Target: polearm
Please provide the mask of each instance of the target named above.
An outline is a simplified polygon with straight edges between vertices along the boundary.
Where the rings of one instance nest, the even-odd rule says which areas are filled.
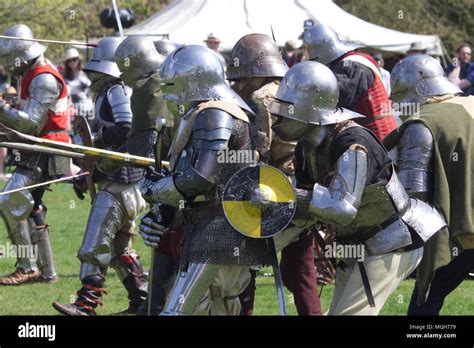
[[[114,11],[118,30],[121,37],[124,38],[124,34],[122,25],[116,0],[112,0],[113,9]]]
[[[98,159],[107,159],[122,163],[129,166],[148,167],[155,165],[155,161],[151,158],[138,156],[124,153],[67,143],[50,140],[24,134],[9,128],[0,123],[0,146],[15,148],[26,150],[30,150],[33,152],[47,153],[44,148],[48,148],[65,151],[62,154],[58,153],[58,155],[67,157],[78,158],[72,153],[85,155],[79,158]],[[169,166],[168,162],[163,161],[162,164],[165,168]],[[31,147],[27,148],[29,144]]]
[[[26,38],[10,36],[0,35],[0,39],[14,40],[25,41],[30,41],[44,43],[60,44],[73,46],[75,45],[80,46],[97,47],[97,44],[86,43],[82,42],[76,42],[57,40],[40,39],[32,38]]]
[[[8,148],[12,149],[21,150],[38,153],[43,153],[49,155],[62,156],[77,159],[86,159],[86,155],[84,154],[67,151],[51,148],[46,147],[38,145],[21,143],[9,142],[0,142],[0,147]]]
[[[94,161],[98,161],[104,159],[108,159],[115,162],[119,162],[127,166],[146,167],[154,166],[155,162],[153,159],[145,157],[129,155],[129,154],[98,149],[85,147],[80,147],[89,149],[94,152],[84,153],[76,152],[64,150],[33,144],[13,142],[0,142],[0,147],[2,147],[51,155],[67,157],[77,159],[86,159]],[[169,166],[169,162],[162,161],[163,166],[167,167]]]
[[[25,190],[28,190],[36,188],[43,186],[46,186],[55,183],[57,183],[74,179],[79,177],[91,175],[90,174],[89,172],[84,172],[74,175],[70,176],[52,180],[41,183],[36,184],[19,188],[13,189],[8,191],[0,192],[0,196],[9,194]]]
[[[163,164],[161,153],[162,153],[163,141],[163,133],[166,128],[166,120],[162,117],[158,117],[156,121],[156,127],[158,135],[155,146],[155,172],[161,172]],[[148,279],[149,283],[148,290],[148,298],[147,315],[151,317],[152,308],[153,286],[153,279],[155,256],[155,247],[151,251],[151,259]],[[159,213],[159,208],[158,204],[152,205],[151,211],[156,217]]]

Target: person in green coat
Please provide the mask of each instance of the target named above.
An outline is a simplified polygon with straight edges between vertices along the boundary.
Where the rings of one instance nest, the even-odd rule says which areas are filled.
[[[457,95],[463,92],[448,80],[438,62],[428,55],[418,55],[405,58],[394,67],[391,77],[392,98],[402,113],[403,124],[383,141],[386,147],[395,154],[400,179],[405,188],[411,195],[424,200],[442,213],[447,223],[446,227],[427,242],[423,258],[418,268],[416,283],[408,311],[408,315],[439,315],[446,297],[455,290],[474,268],[474,139],[474,96],[464,97]]]
[[[167,52],[163,54],[157,50],[155,45],[149,37],[143,36],[129,36],[119,46],[115,54],[118,66],[122,73],[121,77],[126,84],[133,88],[131,99],[131,107],[134,115],[131,129],[128,135],[127,145],[131,152],[136,149],[142,155],[146,155],[143,151],[149,152],[152,147],[155,154],[158,150],[162,159],[166,159],[176,128],[179,123],[168,110],[162,94],[159,73]],[[161,243],[160,247],[154,249],[153,266],[153,273],[151,277],[152,287],[151,297],[138,310],[139,316],[148,313],[148,302],[151,301],[150,314],[155,315],[160,313],[164,304],[167,291],[167,286],[174,274],[177,266],[174,254],[170,249],[174,249],[175,239],[179,241],[179,233],[167,234],[173,242],[167,243]],[[157,120],[161,117],[167,122],[161,131],[162,136],[158,138],[157,127]],[[148,213],[145,217],[147,222]]]

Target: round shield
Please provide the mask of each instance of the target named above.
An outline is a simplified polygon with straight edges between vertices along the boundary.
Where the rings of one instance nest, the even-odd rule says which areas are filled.
[[[293,218],[296,208],[296,193],[288,178],[282,172],[275,168],[267,165],[259,165],[244,168],[235,173],[231,178],[226,185],[223,197],[223,207],[225,215],[227,219],[234,229],[248,237],[257,238],[266,238],[274,236],[286,228]]]

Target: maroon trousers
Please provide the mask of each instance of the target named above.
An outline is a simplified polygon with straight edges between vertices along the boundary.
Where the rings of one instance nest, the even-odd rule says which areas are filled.
[[[317,284],[317,276],[314,261],[314,243],[312,234],[308,234],[302,233],[299,239],[282,250],[281,269],[284,284],[293,295],[295,305],[297,309],[298,315],[321,315],[320,299],[319,298]],[[239,296],[242,307],[242,315],[252,315],[253,311],[255,292],[256,287],[255,280],[257,272],[252,270],[251,273],[252,277],[250,283],[244,292]]]
[[[282,257],[280,265],[284,284],[293,295],[298,315],[322,315],[321,311],[320,302],[317,285],[317,276],[314,261],[314,241],[311,233],[308,234],[302,233],[297,241],[292,243],[282,250]]]

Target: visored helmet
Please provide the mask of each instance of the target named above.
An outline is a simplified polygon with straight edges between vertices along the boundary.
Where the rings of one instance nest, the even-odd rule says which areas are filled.
[[[162,90],[165,100],[179,103],[214,100],[229,100],[234,102],[242,108],[250,112],[252,111],[243,100],[227,85],[224,72],[224,67],[215,53],[211,50],[205,47],[196,45],[189,45],[177,49],[165,59],[160,73],[162,80]]]

